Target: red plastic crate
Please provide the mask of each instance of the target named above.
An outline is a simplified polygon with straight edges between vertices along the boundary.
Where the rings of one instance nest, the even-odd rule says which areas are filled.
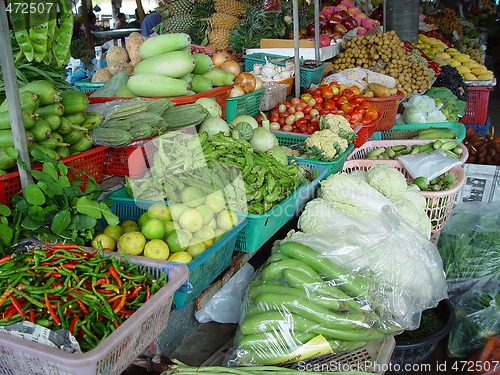
[[[85,183],[89,178],[89,176],[94,178],[99,183],[103,178],[105,153],[109,146],[99,146],[80,153],[60,160],[69,167],[72,167],[73,171],[68,171],[68,176],[71,181],[71,173],[79,177],[83,182],[82,189],[85,189]],[[7,205],[10,205],[13,196],[22,190],[21,182],[18,171],[15,171],[0,177],[0,202]],[[42,166],[36,166],[31,169],[40,170]]]
[[[382,116],[379,115],[378,119],[377,119],[371,123],[366,125],[362,125],[361,129],[357,132],[357,136],[358,136],[353,142],[355,148],[357,148],[361,146],[371,138],[375,131],[378,125],[382,120]]]
[[[488,109],[489,96],[491,91],[493,90],[494,86],[468,86],[468,95],[466,103],[466,108],[465,113],[463,117],[460,121],[464,124],[485,124],[487,119]]]
[[[378,131],[389,130],[394,126],[398,110],[400,100],[404,98],[404,94],[398,91],[398,94],[394,96],[384,97],[375,97],[371,98],[367,97],[364,99],[371,104],[372,108],[376,109],[379,114],[381,121],[377,125],[375,130]]]

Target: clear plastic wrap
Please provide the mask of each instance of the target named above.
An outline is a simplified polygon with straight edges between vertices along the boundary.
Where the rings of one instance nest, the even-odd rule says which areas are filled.
[[[500,282],[498,279],[480,283],[473,288],[461,295],[454,297],[451,301],[454,306],[456,313],[456,323],[450,333],[448,341],[448,351],[451,356],[463,358],[470,356],[484,347],[491,338],[500,335]]]
[[[453,168],[462,164],[461,160],[455,157],[449,156],[441,149],[437,149],[430,152],[426,152],[415,154],[402,155],[396,158],[401,162],[412,178],[424,177],[430,181]]]
[[[479,280],[485,279],[500,280],[500,228],[498,224],[500,220],[500,203],[479,202],[474,201],[461,203],[456,205],[441,233],[438,248],[442,258],[448,284],[448,293],[455,294],[468,289]]]
[[[272,255],[254,276],[246,292],[240,323],[237,331],[233,350],[228,361],[228,365],[261,365],[286,364],[327,354],[348,352],[361,348],[369,342],[383,339],[389,335],[403,329],[391,321],[390,315],[382,305],[373,298],[372,281],[368,274],[354,272],[339,266],[318,251],[297,242],[289,241],[274,247]]]

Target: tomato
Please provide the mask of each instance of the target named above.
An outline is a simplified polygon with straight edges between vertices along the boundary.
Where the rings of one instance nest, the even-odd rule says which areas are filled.
[[[312,97],[308,99],[306,103],[307,103],[308,106],[312,107],[316,104],[316,100]]]
[[[309,114],[312,108],[311,106],[307,105],[306,105],[303,110],[302,113],[303,111],[305,115]]]
[[[331,88],[334,95],[338,95],[340,92],[340,85],[336,82],[332,82],[328,85],[330,85],[330,89]]]
[[[264,118],[265,117],[261,114],[260,114],[255,117],[257,118],[255,118],[258,123],[261,124]]]
[[[371,103],[368,101],[364,101],[360,104],[363,108],[368,109],[366,108],[371,108]]]
[[[279,125],[283,127],[285,124],[286,126],[285,119],[286,118],[279,117],[277,121]]]
[[[299,129],[301,133],[307,133],[308,131],[308,125],[306,124],[302,124],[304,125],[301,125]]]
[[[337,94],[335,95],[331,98],[331,99],[336,102],[340,97],[340,96],[341,95]]]
[[[324,101],[323,106],[324,109],[328,110],[336,108],[335,102],[333,101],[334,100],[328,99]]]
[[[358,105],[362,104],[364,101],[364,97],[359,95],[355,95],[350,101],[351,104]]]
[[[342,95],[346,97],[349,101],[355,96],[354,92],[351,89],[347,88],[342,91]]]
[[[351,86],[350,88],[354,93],[356,96],[359,95],[360,95],[360,88],[356,86]]]
[[[295,106],[295,110],[298,111],[303,111],[305,107],[304,103],[300,103],[296,105]]]
[[[273,116],[274,114],[278,115],[279,113],[278,109],[277,108],[276,106],[275,108],[273,108],[270,112],[270,116]]]
[[[378,119],[379,115],[377,111],[373,108],[367,108],[366,111],[365,116],[367,116],[374,120]]]
[[[318,96],[322,97],[322,92],[320,87],[316,88],[313,92],[313,96],[315,97]]]
[[[328,110],[330,114],[338,114],[338,109],[335,107],[333,108],[329,110]]]
[[[352,120],[358,122],[360,122],[362,120],[363,116],[360,112],[356,112],[356,111],[351,114],[351,116]]]
[[[313,97],[315,101],[315,104],[322,104],[324,102],[324,98],[321,95],[317,96],[316,95]]]
[[[313,134],[316,130],[314,126],[308,126],[307,129],[307,133],[309,134]]]
[[[300,99],[295,97],[291,99],[290,102],[292,106],[295,106],[300,103]]]
[[[279,115],[277,114],[271,114],[269,117],[269,121],[272,122],[277,122],[279,118]]]
[[[318,103],[314,105],[313,108],[314,109],[319,110],[317,111],[321,111],[323,109],[323,105],[319,103]]]
[[[345,96],[341,96],[336,102],[336,106],[339,107],[340,107],[344,104],[348,104],[349,102],[349,101]]]
[[[354,109],[353,105],[346,103],[347,104],[343,104],[340,108],[341,111],[346,114],[349,115],[354,111]]]
[[[330,99],[332,98],[334,94],[332,90],[329,86],[324,85],[321,89],[322,95],[324,99]]]
[[[279,115],[280,118],[285,118],[289,115],[288,111],[283,111],[285,112],[280,112]]]
[[[362,119],[361,123],[362,122],[365,125],[372,123],[373,121],[370,117],[365,115]]]
[[[303,118],[307,120],[309,122],[311,121],[309,120],[313,117],[309,114],[305,114]]]
[[[330,112],[330,111],[325,109],[321,109],[319,112],[319,113],[321,116],[325,116],[331,113]]]

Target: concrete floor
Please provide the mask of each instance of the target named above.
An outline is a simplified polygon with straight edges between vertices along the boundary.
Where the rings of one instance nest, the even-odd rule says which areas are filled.
[[[185,316],[180,317],[174,317],[168,326],[176,325],[186,329],[190,326],[192,327],[183,333],[182,330],[176,333],[178,345],[170,346],[163,352],[172,358],[176,358],[189,365],[199,366],[205,363],[219,364],[226,350],[222,350],[231,339],[236,329],[236,325],[212,323],[200,324]],[[430,357],[426,363],[430,368],[422,368],[417,371],[406,372],[401,374],[411,375],[424,374],[430,375],[445,374],[461,374],[466,372],[452,369],[454,364],[461,359],[452,359],[447,357],[446,350],[447,338],[439,342],[434,354]],[[488,114],[495,136],[500,135],[500,88],[496,87],[490,94],[488,109]],[[493,57],[491,69],[496,72],[496,76],[500,78],[500,43],[496,40],[494,45],[490,45],[489,50]],[[122,375],[142,375],[149,374],[155,375],[161,373],[161,368],[145,369],[141,363],[141,367],[133,365]],[[267,250],[260,250],[260,255],[253,258],[251,263],[256,267],[266,259]],[[174,313],[180,315],[189,315],[193,312],[187,307],[185,313]],[[392,375],[394,372],[387,372],[386,375]],[[214,358],[214,353],[219,354]]]

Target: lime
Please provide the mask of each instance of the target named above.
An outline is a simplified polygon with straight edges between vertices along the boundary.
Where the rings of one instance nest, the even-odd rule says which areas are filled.
[[[116,242],[114,238],[109,235],[102,233],[104,234],[99,234],[92,239],[91,244],[93,248],[99,249],[101,245],[103,250],[109,250],[114,251],[116,248]]]
[[[142,233],[136,231],[132,231],[124,234],[118,239],[117,246],[118,252],[133,255],[137,255],[141,254],[143,250],[146,243],[146,239]]]
[[[217,216],[217,223],[218,227],[227,231],[231,229],[238,223],[238,219],[237,215],[233,212],[229,210],[222,210]]]
[[[120,238],[119,237],[123,234],[123,230],[121,226],[118,225],[114,226],[109,225],[104,229],[103,233],[111,237],[116,241]]]
[[[203,241],[212,239],[215,237],[215,233],[213,229],[210,227],[205,225],[198,231],[194,233],[194,237],[199,239]]]
[[[180,252],[172,253],[168,259],[168,260],[174,262],[178,262],[186,264],[188,263],[193,259],[192,256],[185,251],[181,251]]]
[[[191,207],[195,207],[199,206],[203,204],[205,200],[205,194],[202,189],[198,187],[191,186],[184,189],[181,195],[182,202],[188,206]]]
[[[169,233],[176,229],[180,229],[175,224],[173,221],[165,221],[166,235],[168,236]]]
[[[139,218],[137,222],[139,229],[141,228],[145,221],[151,218],[149,212],[147,211],[145,212],[139,216]]]
[[[207,205],[205,204],[203,204],[195,208],[202,215],[204,224],[209,224],[214,218],[214,213],[212,209]]]
[[[170,233],[166,238],[166,242],[171,252],[173,253],[181,251],[186,250],[189,245],[190,240],[189,236],[186,231],[182,230],[175,230]]]
[[[176,222],[178,221],[181,214],[189,207],[184,204],[180,203],[174,203],[169,206],[170,211],[171,215],[173,221]]]
[[[210,239],[204,240],[203,243],[206,248],[208,248],[213,245],[214,241],[215,242],[214,238],[212,238]]]
[[[128,226],[137,226],[137,223],[135,221],[131,220],[126,220],[119,224],[123,229]]]
[[[226,204],[226,202],[223,193],[219,190],[214,192],[207,195],[205,199],[205,204],[211,208],[214,213],[218,213],[224,209]]]
[[[147,209],[151,218],[155,218],[163,221],[172,220],[172,215],[171,217],[170,209],[163,203],[157,203],[152,205]]]
[[[205,251],[206,248],[203,242],[196,238],[194,238],[194,239],[190,241],[190,244],[186,251],[189,255],[191,255],[193,259],[195,258]]]
[[[191,232],[196,232],[201,229],[204,223],[202,214],[197,211],[196,209],[192,208],[188,208],[180,215],[179,219],[179,223],[182,228],[187,230]]]
[[[146,243],[144,250],[144,256],[151,258],[163,260],[167,260],[170,254],[168,245],[163,241],[159,239],[154,239]]]
[[[167,231],[165,224],[162,220],[156,219],[147,219],[142,226],[141,231],[146,238],[150,240],[155,239],[160,239],[164,237]]]

